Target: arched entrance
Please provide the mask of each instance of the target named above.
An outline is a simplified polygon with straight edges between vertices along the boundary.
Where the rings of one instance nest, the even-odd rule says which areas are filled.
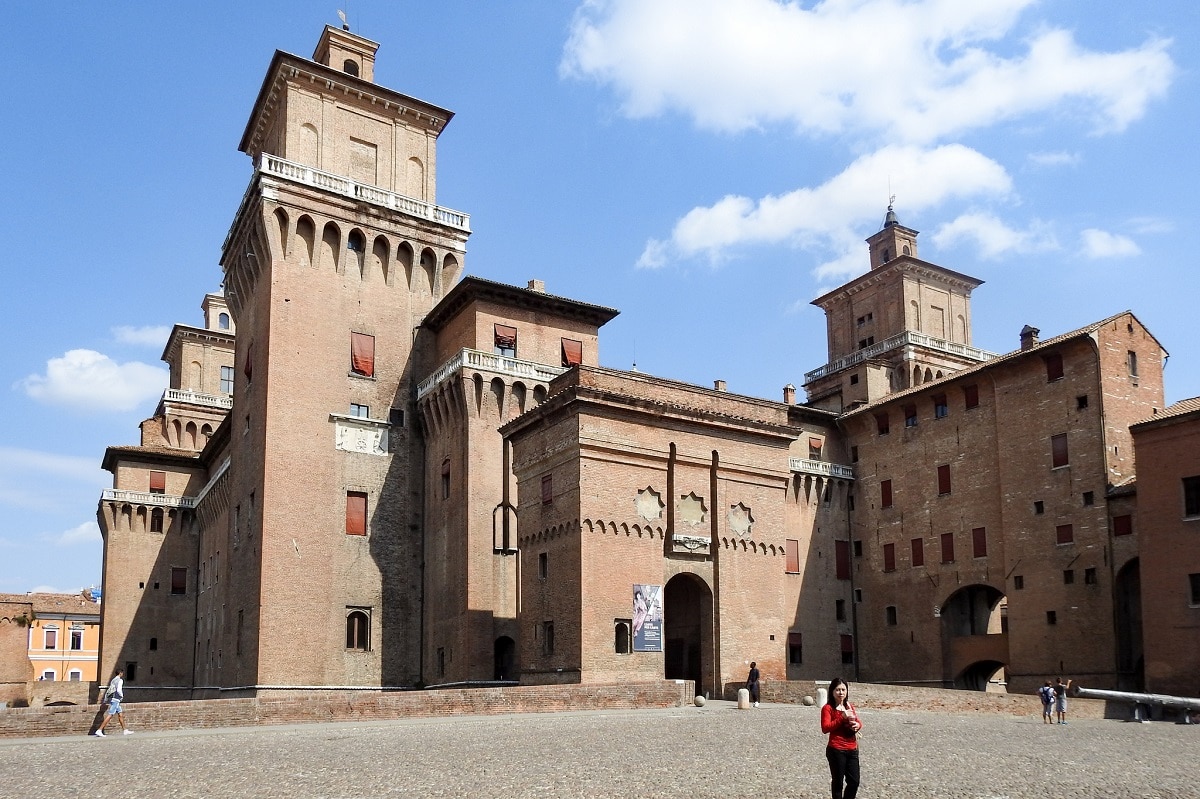
[[[1143,692],[1145,687],[1142,631],[1142,616],[1140,598],[1140,559],[1134,558],[1119,570],[1115,578],[1114,592],[1116,607],[1116,626],[1118,690]]]
[[[664,589],[664,615],[663,626],[664,652],[664,677],[668,679],[685,679],[694,681],[697,695],[715,690],[713,632],[713,596],[711,590],[702,578],[690,573],[682,573],[670,579]]]
[[[512,681],[517,679],[516,661],[515,654],[516,649],[514,640],[507,636],[501,636],[494,642],[494,672],[493,679],[497,681]]]
[[[1003,690],[1000,686],[1004,678],[1004,669],[1009,660],[1007,634],[1006,603],[1004,594],[993,586],[977,584],[963,587],[952,594],[940,610],[943,651],[943,681],[949,687],[971,690]]]

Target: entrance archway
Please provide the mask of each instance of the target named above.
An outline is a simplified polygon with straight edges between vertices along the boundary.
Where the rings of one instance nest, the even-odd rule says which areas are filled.
[[[509,636],[502,636],[496,639],[494,646],[494,672],[493,679],[497,681],[512,681],[517,679],[515,651],[515,642]]]
[[[977,584],[963,587],[952,594],[940,610],[943,651],[943,682],[949,687],[982,691],[987,690],[990,684],[997,691],[1004,674],[1004,669],[1009,660],[1007,633],[1006,603],[1004,594],[993,586]]]
[[[683,573],[669,579],[664,590],[664,613],[663,626],[665,679],[693,679],[697,696],[715,689],[713,618],[713,594],[703,579],[693,574]]]
[[[1116,633],[1118,676],[1118,690],[1143,692],[1145,685],[1144,672],[1140,578],[1140,564],[1138,558],[1134,558],[1119,570],[1116,576],[1114,590],[1116,606]]]

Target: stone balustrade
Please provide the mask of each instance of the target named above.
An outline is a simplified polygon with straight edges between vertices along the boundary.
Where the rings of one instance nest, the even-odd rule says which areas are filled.
[[[494,354],[472,349],[464,348],[419,384],[417,395],[419,400],[452,375],[464,368],[468,368],[547,383],[567,370],[563,368]]]

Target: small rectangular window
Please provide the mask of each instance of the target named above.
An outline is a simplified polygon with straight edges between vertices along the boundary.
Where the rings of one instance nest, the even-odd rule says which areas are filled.
[[[852,635],[844,634],[840,636],[841,650],[842,657],[841,660],[843,664],[854,664],[854,643]]]
[[[856,464],[859,460],[859,451],[858,446],[851,446],[850,452],[851,456],[851,462]]]
[[[163,471],[150,471],[149,476],[149,492],[153,494],[164,494],[166,487],[166,473]]]
[[[850,541],[838,540],[835,543],[835,567],[836,579],[841,580],[847,580],[851,579],[850,551]]]
[[[352,374],[368,377],[374,377],[375,351],[375,340],[374,336],[353,332],[351,332],[351,347],[350,370]]]
[[[954,540],[953,533],[945,533],[940,536],[941,552],[941,563],[953,563],[955,559],[954,546]]]
[[[820,461],[822,457],[823,439],[809,437],[809,459],[815,461]]]
[[[888,435],[890,431],[890,423],[888,413],[880,413],[875,415],[877,430],[877,434],[881,436]]]
[[[841,599],[837,599],[835,602],[835,619],[839,621],[846,621],[846,615],[845,600]]]
[[[546,656],[550,656],[554,654],[554,623],[551,621],[545,621],[542,627],[542,653]]]
[[[924,550],[922,538],[913,538],[910,543],[912,563],[912,567],[920,567],[924,565]]]
[[[1097,585],[1097,570],[1093,567],[1089,567],[1085,569],[1084,581],[1086,585]]]
[[[1114,536],[1126,536],[1133,534],[1132,515],[1122,515],[1113,517],[1113,532]]]
[[[847,510],[851,512],[855,511],[855,499],[853,494],[847,494]]]
[[[894,605],[885,607],[885,618],[887,626],[896,626],[898,623],[898,618],[897,609]]]
[[[895,562],[895,543],[888,543],[883,546],[884,564],[884,572],[890,572],[895,571],[896,567]]]
[[[863,553],[862,540],[854,540],[852,546],[853,544],[853,551],[854,557],[861,557]]]
[[[1067,436],[1065,433],[1055,435],[1051,437],[1052,460],[1052,469],[1069,465],[1069,457]]]
[[[515,357],[517,345],[517,331],[515,327],[501,324],[494,324],[494,354],[509,357]]]
[[[1083,410],[1088,408],[1089,402],[1088,395],[1080,395],[1076,397],[1077,406],[1077,410]]]
[[[951,493],[951,479],[950,466],[948,464],[938,466],[937,472],[938,495],[947,495]]]
[[[173,567],[171,570],[171,586],[170,593],[173,595],[185,595],[187,591],[187,567]]]
[[[798,574],[800,570],[799,563],[799,541],[795,539],[785,539],[785,572],[789,574]]]
[[[580,365],[582,362],[582,342],[565,338],[561,338],[561,366],[568,368]]]
[[[979,393],[977,385],[968,385],[963,388],[965,409],[972,409],[979,406]]]
[[[881,481],[880,485],[881,495],[881,508],[889,508],[893,506],[892,481],[890,479]]]
[[[71,651],[81,651],[83,648],[84,630],[80,629],[72,629],[70,632],[70,641],[69,646]]]
[[[981,527],[972,529],[973,549],[973,558],[982,558],[987,556],[987,545],[986,528]]]
[[[1082,493],[1082,502],[1084,506],[1090,506],[1094,505],[1094,492],[1090,491]]]
[[[940,394],[933,397],[934,415],[936,419],[945,418],[947,417],[949,413],[947,399],[944,394]]]
[[[404,409],[394,407],[389,410],[389,424],[396,427],[403,427],[405,422],[405,414]]]
[[[1056,611],[1051,610],[1046,612],[1046,620],[1048,625],[1056,625],[1057,619]]]
[[[57,628],[46,628],[44,631],[44,649],[49,650],[57,650],[58,632]]]
[[[1073,543],[1073,524],[1066,524],[1056,526],[1056,543],[1060,545]]]
[[[368,405],[359,404],[355,403],[351,403],[349,407],[349,415],[355,417],[366,418],[370,418],[370,409]]]
[[[903,406],[904,425],[907,429],[918,425],[917,408],[915,404],[908,404]]]
[[[553,503],[554,496],[553,481],[553,474],[542,475],[541,482],[541,503],[544,505],[549,505]]]
[[[1024,579],[1022,575],[1016,575],[1013,579],[1014,590],[1023,590],[1024,586]]]
[[[1074,584],[1075,580],[1074,578],[1075,574],[1073,569],[1067,569],[1063,571],[1063,581],[1064,585],[1069,585]]]
[[[544,580],[548,578],[548,553],[543,552],[538,554],[538,578]]]
[[[1044,501],[1038,500],[1033,503],[1035,515],[1040,515],[1044,514]]]
[[[1136,379],[1138,376],[1138,368],[1137,353],[1131,350],[1127,352],[1127,361],[1129,373],[1131,377]]]
[[[1053,382],[1064,378],[1064,369],[1062,356],[1058,353],[1052,353],[1043,357],[1046,369],[1047,378],[1047,382]]]
[[[849,381],[851,385],[857,385],[859,382],[859,374],[856,373],[851,375]]]
[[[1189,605],[1194,606],[1200,606],[1200,573],[1193,573],[1188,575],[1189,583]]]
[[[788,632],[788,661],[789,665],[801,665],[803,661],[802,654],[802,634],[797,632]]]
[[[1191,517],[1200,516],[1200,476],[1192,476],[1190,477],[1182,478],[1182,484],[1184,504],[1184,513],[1185,517]]]
[[[221,366],[221,394],[233,394],[233,366]]]
[[[346,495],[345,531],[347,535],[354,535],[365,536],[367,532],[367,493],[350,491]]]

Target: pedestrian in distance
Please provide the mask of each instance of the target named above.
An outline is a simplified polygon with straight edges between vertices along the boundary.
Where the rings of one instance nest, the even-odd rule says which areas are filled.
[[[1044,684],[1038,691],[1040,699],[1042,703],[1042,718],[1044,724],[1052,724],[1056,697],[1055,689],[1052,686],[1050,681],[1046,680]]]
[[[1067,700],[1067,693],[1072,683],[1070,677],[1064,685],[1061,677],[1057,677],[1055,687],[1054,685],[1056,709],[1058,720],[1058,724],[1063,725],[1067,724],[1066,718]]]
[[[860,781],[860,768],[857,736],[862,726],[856,710],[848,699],[848,684],[840,677],[831,681],[826,704],[821,709],[821,731],[829,736],[826,753],[831,775],[831,794],[833,799],[855,799]]]
[[[759,707],[760,695],[760,673],[755,661],[751,661],[750,667],[746,683],[746,687],[749,691],[749,695],[754,707]]]
[[[124,720],[121,703],[123,699],[123,669],[118,669],[110,682],[101,703],[107,705],[107,711],[100,725],[93,734],[99,737],[106,737],[104,729],[115,715],[125,736],[134,732],[128,728]]]

